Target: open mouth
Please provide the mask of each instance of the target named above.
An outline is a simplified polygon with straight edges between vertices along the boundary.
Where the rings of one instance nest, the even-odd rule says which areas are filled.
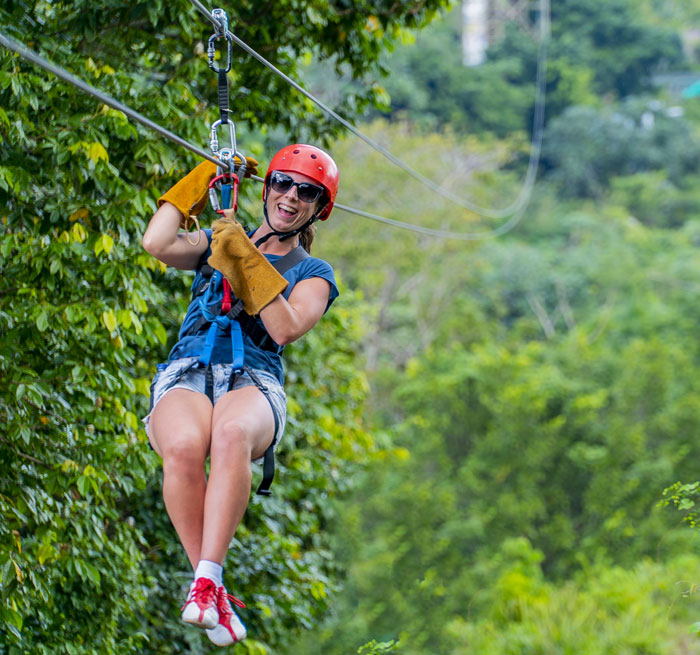
[[[278,211],[281,216],[286,218],[290,218],[294,216],[298,213],[298,209],[295,208],[283,203],[278,203],[277,207]]]

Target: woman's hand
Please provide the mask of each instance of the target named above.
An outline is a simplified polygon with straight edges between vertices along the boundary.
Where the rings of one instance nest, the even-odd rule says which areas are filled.
[[[228,280],[235,295],[243,301],[245,311],[251,315],[256,315],[287,288],[288,283],[276,270],[250,240],[242,227],[233,217],[232,212],[227,212],[226,217],[218,220],[213,224],[212,245],[212,253],[208,260],[209,265],[220,271]]]
[[[184,177],[180,180],[158,199],[159,208],[166,202],[175,206],[183,216],[180,225],[183,229],[189,229],[193,221],[192,217],[198,217],[207,206],[209,192],[209,184],[216,174],[218,166],[207,160],[198,165]]]
[[[192,269],[196,267],[202,254],[206,251],[208,244],[205,234],[199,229],[196,239],[192,239],[192,232],[186,235],[178,234],[179,227],[188,230],[197,217],[206,208],[210,182],[217,172],[217,166],[208,160],[201,163],[180,180],[158,199],[158,209],[152,218],[142,240],[143,245],[147,252],[168,265],[183,269]]]

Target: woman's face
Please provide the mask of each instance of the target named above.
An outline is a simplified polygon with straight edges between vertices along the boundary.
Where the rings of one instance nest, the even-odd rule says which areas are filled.
[[[313,202],[306,202],[299,199],[297,187],[293,185],[283,193],[276,191],[271,184],[267,192],[267,209],[269,222],[276,231],[283,232],[292,231],[304,225],[314,214],[320,202],[322,202],[322,197]],[[313,179],[300,173],[283,171],[283,174],[292,178],[294,182],[306,182],[318,186]]]

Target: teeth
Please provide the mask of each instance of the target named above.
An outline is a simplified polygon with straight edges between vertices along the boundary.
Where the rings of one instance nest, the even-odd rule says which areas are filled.
[[[280,209],[290,213],[296,213],[297,211],[296,209],[287,205],[280,203],[279,205]]]

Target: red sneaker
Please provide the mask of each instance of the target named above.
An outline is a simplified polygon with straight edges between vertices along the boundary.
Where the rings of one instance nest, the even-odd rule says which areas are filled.
[[[185,603],[182,608],[182,620],[186,622],[201,628],[214,628],[219,622],[219,614],[217,610],[217,591],[215,583],[208,578],[200,577],[195,580],[192,584]]]
[[[231,602],[241,608],[245,608],[245,604],[234,596],[228,593],[224,586],[220,586],[217,590],[217,608],[219,617],[218,624],[211,629],[206,629],[206,634],[213,643],[219,646],[227,646],[240,641],[246,637],[247,631],[245,627],[231,606]]]

